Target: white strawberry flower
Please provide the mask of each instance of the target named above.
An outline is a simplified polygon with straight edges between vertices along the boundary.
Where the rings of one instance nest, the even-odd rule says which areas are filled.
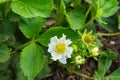
[[[52,37],[49,44],[48,45],[48,52],[51,53],[52,58],[54,61],[59,60],[61,63],[66,64],[67,64],[67,63],[66,59],[69,58],[71,58],[71,56],[73,49],[74,48],[68,46],[73,42],[69,39],[66,39],[66,35],[62,34],[64,35],[59,39],[58,40],[57,36]]]

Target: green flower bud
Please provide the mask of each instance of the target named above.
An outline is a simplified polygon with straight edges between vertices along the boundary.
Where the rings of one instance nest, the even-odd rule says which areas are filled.
[[[86,30],[85,30],[82,36],[82,40],[86,45],[90,45],[94,40],[95,38],[96,37],[92,35],[92,32],[87,33]]]

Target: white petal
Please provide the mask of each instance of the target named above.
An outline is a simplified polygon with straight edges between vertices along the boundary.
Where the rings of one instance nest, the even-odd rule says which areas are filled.
[[[52,43],[51,43],[49,44],[48,45],[49,48],[54,48],[56,44]]]
[[[64,42],[67,46],[71,44],[73,42],[69,39],[65,40]]]
[[[66,57],[64,56],[62,56],[59,60],[61,63],[66,64],[67,64]]]
[[[50,43],[49,45],[48,43],[48,52],[52,53],[54,51],[54,47],[55,45]]]
[[[60,38],[60,42],[65,42],[66,40],[66,35],[62,34],[64,35]]]
[[[55,37],[53,37],[51,38],[51,42],[50,43],[54,44],[58,43],[59,40],[58,39],[56,35]]]
[[[58,59],[62,57],[62,55],[57,54],[54,52],[50,55],[52,55],[52,59],[56,61]]]
[[[71,58],[71,56],[73,49],[72,47],[68,47],[65,53],[65,55],[67,58]]]

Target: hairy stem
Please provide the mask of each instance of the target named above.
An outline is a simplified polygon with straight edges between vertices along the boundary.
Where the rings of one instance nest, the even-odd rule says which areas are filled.
[[[93,80],[93,77],[88,76],[79,72],[75,71],[72,71],[73,73],[77,75],[85,78],[92,79]]]
[[[93,80],[93,77],[88,76],[79,72],[76,71],[72,68],[67,68],[68,71],[77,75],[81,77],[87,78],[88,79],[92,79]]]
[[[11,54],[16,52],[16,51],[21,49],[28,45],[32,42],[34,42],[32,41],[34,40],[30,41],[20,46],[13,51],[12,50]]]
[[[116,36],[120,35],[120,32],[115,32],[117,33],[96,33],[97,36]]]
[[[94,0],[93,0],[88,9],[87,10],[86,15],[85,13],[85,17],[87,17],[94,3]]]

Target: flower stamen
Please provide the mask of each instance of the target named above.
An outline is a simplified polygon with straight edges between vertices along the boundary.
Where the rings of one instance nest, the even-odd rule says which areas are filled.
[[[56,45],[55,48],[55,52],[59,54],[63,54],[66,50],[66,47],[64,43],[60,43]]]

